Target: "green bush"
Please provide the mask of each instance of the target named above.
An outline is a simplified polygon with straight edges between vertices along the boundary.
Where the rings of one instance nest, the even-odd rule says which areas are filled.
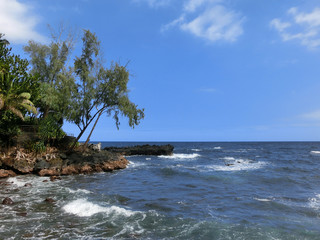
[[[42,153],[46,151],[46,146],[43,141],[38,141],[34,143],[31,146],[31,151],[36,153],[37,154]]]
[[[65,136],[67,134],[61,129],[62,125],[63,124],[60,124],[58,118],[52,115],[50,115],[46,118],[41,120],[39,124],[39,137],[46,143],[50,143],[52,146],[58,140],[59,140]]]
[[[17,118],[14,114],[9,111],[2,111],[0,115],[0,139],[2,147],[6,147],[7,148],[11,146],[15,145],[16,138],[21,132],[19,126],[21,120]]]

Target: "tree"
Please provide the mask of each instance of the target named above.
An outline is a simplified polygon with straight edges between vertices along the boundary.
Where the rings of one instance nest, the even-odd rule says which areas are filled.
[[[72,70],[67,65],[74,46],[74,35],[69,31],[68,35],[64,38],[64,30],[61,26],[56,34],[52,29],[51,31],[52,39],[51,43],[47,45],[30,41],[28,45],[24,47],[24,51],[29,54],[32,67],[31,73],[37,76],[40,80],[40,98],[36,105],[39,105],[43,118],[47,118],[50,112],[54,112],[55,115],[60,114],[61,120],[69,110],[70,104],[70,100],[72,97],[73,92],[76,88],[75,81],[72,75]]]
[[[81,137],[91,123],[95,120],[94,124],[88,137],[85,143],[86,146],[97,123],[102,115],[106,113],[109,116],[113,116],[118,129],[120,124],[119,115],[129,118],[129,126],[133,127],[139,124],[140,120],[144,118],[144,109],[138,109],[138,106],[133,103],[129,100],[127,84],[129,80],[129,73],[125,66],[122,66],[118,63],[112,63],[110,68],[103,67],[103,66],[100,54],[100,43],[95,35],[88,30],[84,30],[84,35],[82,39],[83,43],[82,53],[81,57],[77,57],[74,63],[74,71],[77,77],[78,87],[77,95],[74,98],[72,104],[72,110],[70,113],[69,120],[75,123],[78,127],[80,132],[73,146],[74,147],[76,143]]]
[[[12,49],[7,47],[10,43],[6,40],[2,39],[3,35],[4,34],[0,34],[0,99],[0,110],[2,113],[7,110],[10,111],[23,120],[24,120],[24,114],[23,110],[36,114],[37,111],[32,101],[30,100],[31,96],[30,91],[31,91],[37,95],[38,82],[34,77],[27,72],[28,68],[28,61],[22,59],[18,56],[11,53]]]
[[[35,77],[28,73],[28,61],[20,58],[20,56],[11,53],[12,49],[8,47],[9,43],[7,40],[3,39],[4,34],[0,34],[0,139],[9,145],[11,141],[19,132],[19,119],[23,121],[26,113],[32,113],[36,115],[37,111],[33,103],[34,100],[37,99],[39,87],[37,79]]]

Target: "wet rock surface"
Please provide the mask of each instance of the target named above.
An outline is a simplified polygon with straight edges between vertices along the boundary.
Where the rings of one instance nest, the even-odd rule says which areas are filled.
[[[129,147],[108,147],[104,148],[104,150],[115,153],[120,153],[127,156],[136,155],[172,155],[174,147],[170,144],[166,145],[150,145],[146,144],[148,145],[140,145]]]
[[[11,198],[7,197],[2,201],[3,206],[4,205],[10,205],[14,204],[13,200]]]

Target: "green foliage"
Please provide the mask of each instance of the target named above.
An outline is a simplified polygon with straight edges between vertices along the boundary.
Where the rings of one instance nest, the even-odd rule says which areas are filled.
[[[78,86],[77,93],[73,99],[71,111],[69,113],[68,120],[73,122],[78,126],[81,131],[77,139],[78,140],[93,120],[96,119],[95,123],[86,142],[87,143],[95,126],[101,115],[105,113],[109,116],[113,116],[117,127],[119,129],[120,121],[119,115],[129,118],[129,126],[133,127],[139,124],[140,120],[144,118],[144,109],[138,109],[138,106],[133,103],[129,100],[127,86],[129,79],[129,73],[126,67],[116,63],[112,63],[109,69],[104,67],[103,66],[100,54],[99,56],[100,47],[100,43],[95,35],[88,30],[84,30],[84,35],[82,39],[83,43],[82,53],[81,57],[77,57],[74,63],[74,70],[77,78]]]
[[[61,129],[62,125],[58,118],[58,114],[57,116],[51,114],[46,118],[42,119],[39,124],[39,128],[38,133],[39,131],[39,136],[43,141],[47,143],[51,143],[53,145],[56,140],[60,140],[62,138],[66,135],[64,131]]]
[[[37,79],[28,73],[28,61],[20,58],[20,56],[13,54],[8,41],[2,38],[4,34],[0,34],[0,138],[3,144],[4,144],[8,147],[13,144],[16,137],[20,132],[19,126],[27,113],[32,114],[38,113],[33,103],[38,97],[39,85]]]
[[[16,137],[21,133],[19,126],[21,124],[21,120],[14,115],[11,111],[5,111],[1,113],[0,124],[0,140],[2,144],[0,144],[4,147],[8,147],[11,146],[15,144]]]
[[[7,110],[10,111],[23,120],[24,120],[24,116],[27,112],[35,114],[38,113],[32,101],[31,96],[34,100],[38,95],[39,86],[36,78],[28,73],[28,61],[20,58],[19,56],[11,53],[12,48],[9,48],[7,42],[0,42],[0,110],[0,114]],[[4,35],[0,34],[0,38]]]
[[[46,146],[44,142],[42,141],[36,141],[38,142],[30,143],[27,148],[31,151],[37,154],[38,154],[42,153],[46,151]]]
[[[70,101],[76,88],[75,80],[72,75],[72,70],[67,68],[67,63],[73,48],[74,42],[71,34],[64,40],[62,40],[62,30],[57,34],[52,34],[52,42],[48,45],[37,43],[30,40],[28,45],[24,47],[24,51],[29,54],[32,67],[31,73],[35,74],[40,80],[40,97],[36,103],[43,115],[43,117],[47,117],[52,110],[56,114],[60,114],[62,118],[68,110],[69,112]]]

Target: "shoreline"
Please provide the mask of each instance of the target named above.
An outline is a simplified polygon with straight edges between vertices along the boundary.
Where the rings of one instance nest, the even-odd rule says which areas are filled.
[[[101,145],[97,144],[92,144],[84,151],[75,150],[71,152],[63,151],[55,148],[51,148],[43,154],[37,154],[33,152],[29,152],[22,148],[16,148],[7,154],[2,153],[0,157],[0,178],[5,178],[20,175],[32,174],[40,176],[56,176],[65,175],[88,174],[98,172],[110,172],[116,170],[125,169],[130,162],[124,156],[137,155],[172,155],[174,146],[168,145],[159,146],[155,145],[145,145],[121,148],[105,148],[104,150],[100,150]]]

